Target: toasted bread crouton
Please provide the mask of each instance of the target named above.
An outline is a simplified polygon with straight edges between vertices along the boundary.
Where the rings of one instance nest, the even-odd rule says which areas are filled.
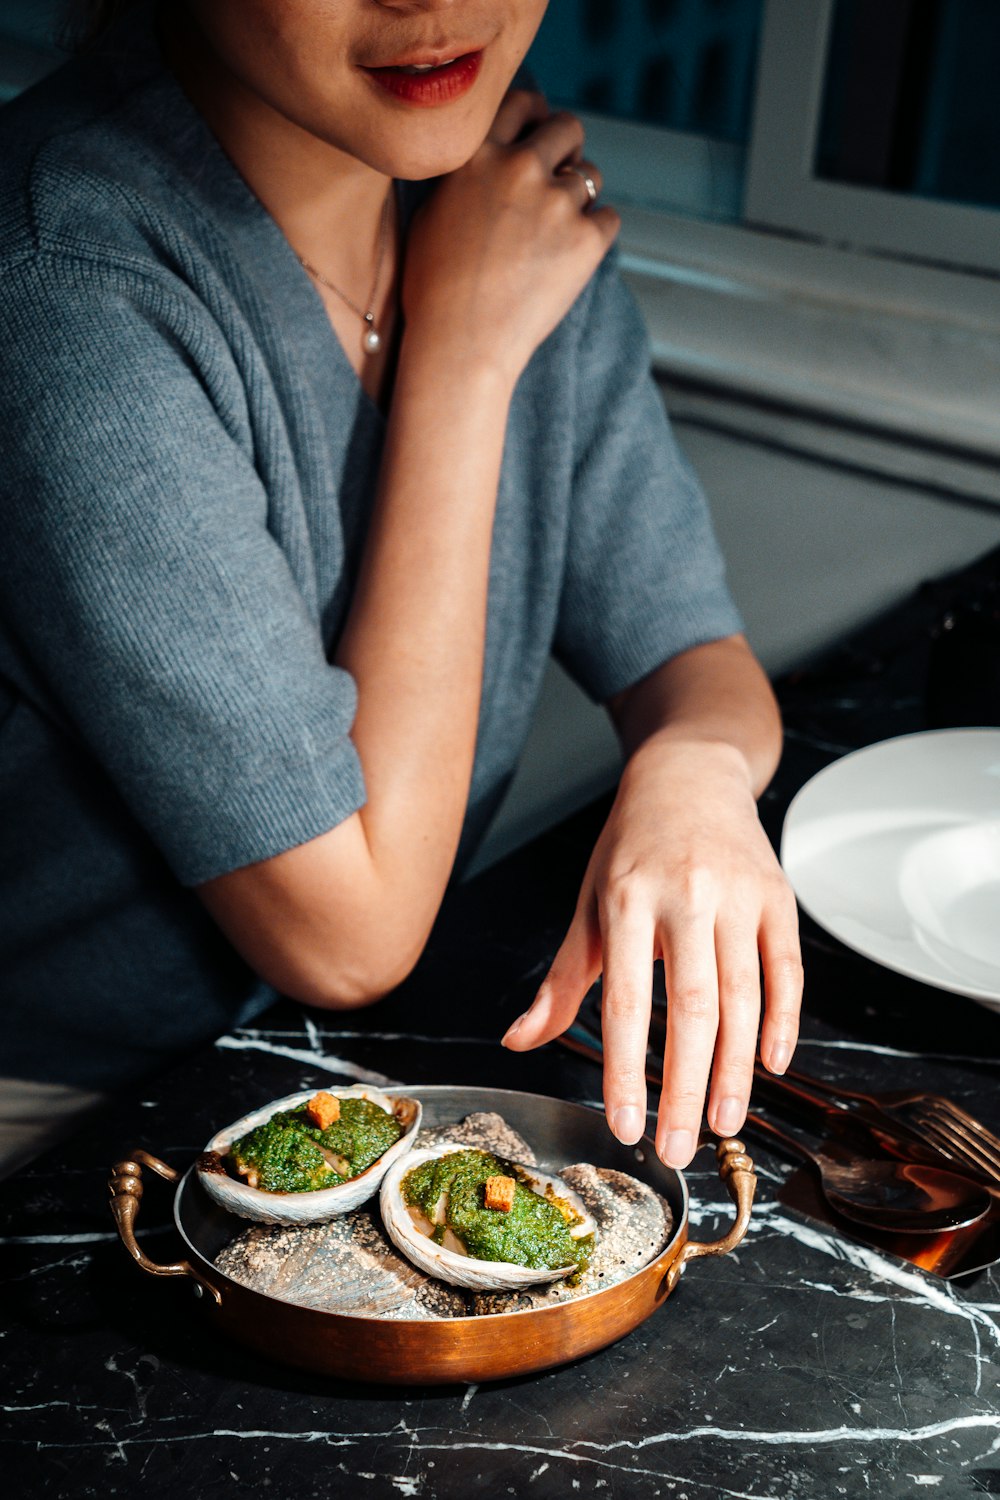
[[[485,1195],[484,1204],[485,1208],[509,1213],[513,1207],[515,1191],[515,1179],[509,1176],[495,1175],[487,1178],[485,1184]]]
[[[307,1106],[307,1112],[312,1123],[322,1130],[326,1130],[329,1126],[339,1120],[341,1111],[339,1099],[324,1091],[320,1091],[311,1098]]]

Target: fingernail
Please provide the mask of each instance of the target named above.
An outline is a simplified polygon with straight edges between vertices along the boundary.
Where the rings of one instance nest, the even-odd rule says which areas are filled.
[[[784,1041],[778,1041],[770,1050],[768,1064],[770,1071],[777,1074],[784,1074],[792,1058],[793,1049],[791,1045]]]
[[[501,1045],[506,1046],[511,1039],[515,1037],[521,1027],[526,1015],[526,1012],[516,1019],[508,1029],[501,1039]]]
[[[716,1113],[716,1128],[718,1133],[722,1135],[732,1135],[740,1128],[744,1119],[744,1106],[742,1101],[734,1096],[723,1099]]]
[[[688,1165],[694,1153],[694,1138],[692,1132],[685,1130],[670,1131],[666,1136],[661,1157],[667,1165],[679,1168]]]
[[[634,1105],[625,1105],[617,1108],[613,1113],[611,1123],[613,1132],[622,1143],[629,1145],[635,1144],[642,1136],[645,1126],[645,1117],[640,1108]]]

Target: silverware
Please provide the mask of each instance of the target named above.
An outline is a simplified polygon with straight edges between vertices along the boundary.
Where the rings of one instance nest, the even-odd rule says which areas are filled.
[[[961,1164],[991,1184],[1000,1182],[1000,1136],[946,1096],[926,1090],[874,1090],[866,1092],[828,1083],[791,1067],[781,1077],[822,1093],[878,1129],[897,1132],[906,1141],[924,1141],[933,1151]],[[666,1039],[666,1000],[662,990],[662,977],[658,977],[658,992],[654,992],[649,1031],[649,1058],[654,1067],[659,1065]],[[600,1037],[600,980],[585,1001],[585,1014]],[[775,1079],[775,1075],[758,1072],[758,1079]]]
[[[948,1170],[919,1163],[860,1157],[835,1143],[820,1149],[811,1148],[757,1114],[747,1114],[746,1129],[775,1139],[783,1148],[810,1163],[817,1172],[826,1201],[841,1216],[868,1229],[894,1234],[938,1234],[972,1225],[982,1219],[994,1204],[990,1192],[968,1179]]]
[[[754,1070],[754,1091],[775,1107],[787,1108],[822,1127],[821,1132],[861,1151],[916,1161],[939,1167],[946,1165],[936,1147],[928,1145],[920,1132],[867,1104],[848,1105],[839,1103],[827,1095],[796,1079],[770,1073],[757,1063]]]
[[[827,1115],[827,1129],[841,1138],[848,1138],[849,1121],[857,1123],[859,1141],[863,1128],[882,1150],[935,1165],[945,1164],[993,1187],[1000,1184],[1000,1139],[976,1118],[943,1095],[921,1090],[862,1091],[829,1084],[793,1068],[777,1077],[758,1067],[756,1071],[757,1085],[774,1093],[783,1088],[791,1096],[795,1085],[826,1094],[836,1112]],[[666,1002],[654,996],[650,1026],[648,1054],[651,1066],[657,1068],[666,1038]],[[595,994],[589,1012],[599,1027],[599,1002]],[[809,1102],[818,1107],[822,1101],[815,1099]],[[798,1103],[806,1103],[799,1094]]]
[[[978,1176],[995,1185],[1000,1184],[1000,1149],[991,1133],[957,1107],[945,1108],[951,1101],[941,1100],[927,1103],[914,1110],[914,1123],[921,1126],[925,1139],[932,1143],[943,1155],[960,1164],[963,1170],[974,1170]]]
[[[759,1064],[755,1065],[755,1086],[775,1095],[780,1093],[814,1115],[822,1114],[827,1129],[841,1139],[870,1142],[879,1149],[937,1166],[942,1158],[991,1185],[1000,1184],[1000,1139],[979,1121],[944,1096],[926,1091],[876,1091],[868,1093],[829,1083],[791,1068],[782,1075],[773,1075]],[[659,1085],[662,1080],[661,1049],[656,1044],[665,1040],[666,1030],[662,1007],[653,1006],[645,1077],[650,1084]],[[602,1037],[578,1017],[571,1030],[581,1042],[597,1049],[598,1058],[602,1055]]]
[[[1000,1194],[994,1193],[991,1207],[984,1217],[963,1229],[945,1232],[937,1236],[924,1234],[886,1234],[834,1216],[822,1195],[816,1175],[804,1167],[789,1178],[777,1191],[777,1203],[840,1233],[849,1225],[854,1238],[944,1280],[965,1281],[1000,1262]],[[603,1061],[600,1036],[577,1022],[569,1033],[557,1039],[562,1045],[600,1065]],[[646,1076],[649,1083],[659,1088],[660,1072],[647,1062]]]
[[[768,1134],[812,1164],[819,1175],[824,1194],[831,1207],[843,1217],[866,1228],[890,1234],[938,1234],[976,1223],[994,1206],[990,1193],[968,1178],[933,1164],[860,1155],[835,1142],[823,1151],[812,1150],[758,1115],[747,1115],[747,1128]],[[603,1063],[603,1042],[577,1020],[558,1040],[567,1048],[597,1064]],[[662,1072],[647,1057],[646,1081],[658,1088],[662,1082]],[[839,1116],[849,1131],[852,1125],[836,1107],[818,1101],[822,1116]],[[796,1092],[806,1099],[809,1091],[797,1087]]]
[[[862,1091],[831,1084],[790,1068],[782,1078],[823,1094],[833,1101],[841,1101],[843,1111],[870,1120],[875,1111],[887,1122],[925,1142],[950,1161],[961,1164],[962,1169],[992,1184],[1000,1183],[1000,1140],[980,1121],[945,1096],[921,1090]]]

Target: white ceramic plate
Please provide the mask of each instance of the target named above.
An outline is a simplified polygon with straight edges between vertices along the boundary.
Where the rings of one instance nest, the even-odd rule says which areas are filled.
[[[782,833],[781,862],[803,908],[830,933],[863,955],[912,978],[976,999],[1000,1011],[1000,730],[983,728],[931,731],[882,742],[843,757],[810,780],[791,802]]]

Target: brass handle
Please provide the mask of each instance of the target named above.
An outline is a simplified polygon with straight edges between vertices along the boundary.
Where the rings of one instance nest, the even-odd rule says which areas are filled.
[[[687,1241],[667,1270],[662,1287],[663,1295],[672,1292],[687,1262],[699,1257],[724,1255],[735,1249],[744,1237],[748,1228],[757,1181],[753,1163],[740,1140],[733,1138],[722,1139],[716,1144],[712,1135],[702,1133],[698,1149],[715,1144],[720,1176],[727,1188],[736,1208],[736,1217],[728,1233],[719,1240],[707,1243]]]
[[[169,1264],[158,1264],[145,1255],[136,1240],[135,1225],[143,1192],[142,1164],[169,1182],[176,1182],[180,1175],[173,1167],[144,1151],[136,1150],[131,1157],[116,1164],[109,1182],[110,1206],[122,1241],[126,1249],[143,1271],[156,1276],[188,1276],[194,1281],[196,1294],[208,1293],[217,1304],[221,1304],[221,1296],[218,1290],[199,1276],[189,1262],[185,1260]]]

